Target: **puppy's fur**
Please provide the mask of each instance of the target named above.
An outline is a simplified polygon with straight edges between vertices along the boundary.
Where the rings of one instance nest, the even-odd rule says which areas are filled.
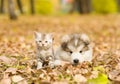
[[[58,63],[58,59],[60,62],[60,60],[69,62],[73,64],[77,64],[82,63],[82,62],[87,61],[91,62],[92,58],[93,48],[93,46],[91,46],[91,42],[89,38],[86,34],[69,34],[71,35],[67,35],[63,36],[62,41],[61,39],[61,44],[57,51],[56,52],[55,58]]]

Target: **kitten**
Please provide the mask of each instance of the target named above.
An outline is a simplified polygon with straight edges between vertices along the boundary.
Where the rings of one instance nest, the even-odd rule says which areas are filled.
[[[48,66],[53,67],[54,66],[53,63],[54,59],[53,44],[53,37],[51,33],[47,33],[49,34],[35,32],[35,38],[37,50],[36,52],[37,58],[37,69],[41,69],[43,67]]]

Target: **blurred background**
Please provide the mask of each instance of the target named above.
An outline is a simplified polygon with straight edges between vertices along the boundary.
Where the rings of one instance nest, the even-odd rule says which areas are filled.
[[[13,20],[18,18],[20,14],[29,15],[39,14],[46,15],[60,15],[76,13],[79,14],[108,14],[119,13],[120,11],[120,0],[0,0],[0,15],[4,15],[7,14],[11,20],[12,18]]]
[[[43,80],[52,81],[67,81],[71,84],[76,84],[78,81],[78,84],[83,83],[84,80],[89,82],[88,84],[101,84],[120,84],[120,0],[0,0],[0,84],[41,84],[40,82]],[[54,46],[55,50],[60,44],[60,38],[66,34],[79,33],[84,33],[88,35],[93,43],[95,43],[94,49],[93,62],[90,66],[86,65],[82,67],[82,66],[71,69],[71,66],[67,68],[67,64],[65,69],[60,68],[52,70],[46,69],[47,71],[43,70],[39,72],[33,69],[32,67],[35,67],[36,55],[36,47],[34,36],[34,31],[45,33],[53,33],[54,41]],[[20,76],[20,79],[17,83],[16,79],[19,79]],[[4,81],[4,83],[1,83],[1,80]],[[94,79],[89,81],[92,77]],[[112,83],[112,81],[116,82],[117,83]],[[24,83],[24,80],[28,82]],[[49,83],[45,82],[47,84],[51,84]],[[57,82],[53,84],[58,84]],[[13,77],[15,78],[13,81]],[[108,81],[109,79],[109,83],[107,83]],[[80,70],[80,72],[77,71]]]

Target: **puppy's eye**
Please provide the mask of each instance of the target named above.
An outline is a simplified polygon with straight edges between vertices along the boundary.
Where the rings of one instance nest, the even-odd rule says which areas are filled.
[[[54,38],[51,39],[54,41]]]
[[[46,44],[48,41],[45,41]]]
[[[71,54],[74,52],[70,51]]]
[[[43,42],[41,41],[40,41],[38,42]]]
[[[78,51],[81,53],[82,53],[82,51]]]

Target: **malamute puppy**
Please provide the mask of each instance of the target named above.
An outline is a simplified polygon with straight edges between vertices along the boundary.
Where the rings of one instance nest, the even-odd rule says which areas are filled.
[[[93,47],[91,44],[91,42],[89,38],[86,34],[69,34],[71,35],[67,35],[63,36],[62,41],[61,39],[61,44],[57,51],[56,52],[55,58],[57,62],[58,60],[61,61],[59,60],[63,61],[66,61],[72,63],[74,65],[81,63],[85,61],[87,61],[91,62],[92,59]]]

